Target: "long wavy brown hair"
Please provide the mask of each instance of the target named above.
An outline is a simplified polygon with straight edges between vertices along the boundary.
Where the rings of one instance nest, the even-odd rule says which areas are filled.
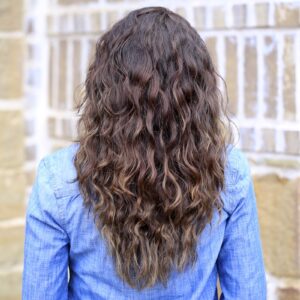
[[[164,7],[146,7],[132,11],[101,36],[97,42],[95,54],[90,64],[84,84],[84,94],[77,108],[79,113],[78,136],[79,147],[74,160],[79,185],[86,207],[92,207],[98,230],[106,240],[117,271],[121,278],[132,287],[139,290],[150,287],[159,282],[166,286],[172,268],[182,271],[190,264],[194,265],[198,257],[196,250],[198,238],[206,224],[210,223],[215,209],[220,213],[223,205],[220,193],[225,185],[226,146],[231,140],[230,120],[226,113],[227,97],[223,97],[218,87],[218,75],[204,41],[186,19]]]

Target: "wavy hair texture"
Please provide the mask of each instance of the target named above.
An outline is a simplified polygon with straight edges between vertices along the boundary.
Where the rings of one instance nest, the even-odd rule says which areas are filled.
[[[118,274],[130,286],[139,290],[150,287],[159,282],[166,286],[172,268],[182,271],[189,265],[195,265],[197,258],[196,246],[200,235],[206,224],[210,223],[215,209],[220,213],[223,205],[220,193],[225,186],[225,176],[226,146],[231,139],[230,120],[226,113],[227,101],[218,88],[218,76],[204,41],[186,19],[164,7],[146,7],[132,11],[101,36],[97,42],[95,54],[90,64],[84,84],[84,94],[77,108],[80,115],[78,123],[78,137],[79,147],[74,160],[79,185],[86,207],[92,207],[97,227],[106,241]]]

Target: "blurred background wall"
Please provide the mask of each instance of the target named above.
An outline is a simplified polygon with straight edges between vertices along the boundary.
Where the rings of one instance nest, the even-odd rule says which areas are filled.
[[[265,262],[268,272],[268,300],[291,300],[300,299],[300,86],[300,1],[227,1],[223,0],[197,1],[79,0],[1,0],[0,5],[0,280],[0,299],[20,299],[23,256],[24,220],[26,205],[35,174],[37,164],[44,155],[69,144],[76,135],[76,114],[73,109],[75,100],[79,98],[87,67],[97,39],[106,30],[129,11],[139,7],[156,5],[165,6],[187,18],[206,42],[219,72],[227,81],[232,116],[239,129],[238,145],[248,157],[255,185]]]

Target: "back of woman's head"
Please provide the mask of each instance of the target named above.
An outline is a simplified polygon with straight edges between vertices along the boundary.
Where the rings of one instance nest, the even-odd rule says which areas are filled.
[[[86,206],[92,207],[98,229],[106,240],[118,273],[130,286],[139,289],[152,286],[157,282],[167,283],[170,272],[174,266],[180,272],[197,259],[196,247],[199,236],[206,224],[210,222],[215,209],[220,212],[223,204],[220,193],[224,186],[224,177],[226,146],[229,142],[230,130],[224,122],[226,115],[224,102],[217,86],[217,74],[205,44],[198,34],[185,19],[163,7],[146,7],[131,12],[100,37],[96,47],[96,53],[90,65],[85,83],[85,96],[77,108],[82,111],[79,121],[79,148],[75,158],[78,181]]]

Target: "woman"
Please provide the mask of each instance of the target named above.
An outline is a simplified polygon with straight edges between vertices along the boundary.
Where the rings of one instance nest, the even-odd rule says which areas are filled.
[[[45,157],[40,163],[27,210],[22,299],[197,299],[210,300],[217,299],[217,275],[222,289],[221,299],[262,300],[266,298],[266,284],[254,190],[247,161],[244,155],[232,145],[230,124],[222,96],[217,87],[217,74],[204,42],[185,19],[163,7],[145,7],[131,12],[101,37],[96,46],[95,56],[89,68],[85,84],[85,96],[77,108],[81,113],[79,123],[79,139],[69,146]]]

